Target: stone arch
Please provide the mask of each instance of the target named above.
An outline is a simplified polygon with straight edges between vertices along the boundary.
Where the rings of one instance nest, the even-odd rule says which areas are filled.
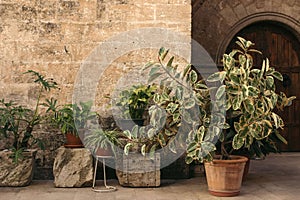
[[[276,1],[264,0],[234,0],[230,1],[220,0],[192,0],[192,38],[204,47],[217,64],[220,64],[220,60],[218,60],[235,33],[252,23],[269,20],[282,24],[298,38],[300,33],[300,17],[298,13],[300,12],[300,1],[294,0],[285,1],[281,0]]]
[[[216,56],[216,63],[220,63],[221,60],[224,53],[225,53],[226,49],[233,38],[239,31],[251,24],[262,21],[270,21],[277,22],[296,36],[299,41],[300,41],[300,22],[295,19],[287,15],[279,13],[271,12],[263,12],[259,13],[256,13],[248,16],[244,18],[235,24],[228,32],[226,36],[221,42],[218,48]]]

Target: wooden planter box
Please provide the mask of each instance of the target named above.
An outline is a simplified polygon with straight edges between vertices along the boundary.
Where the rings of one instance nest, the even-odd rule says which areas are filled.
[[[34,167],[35,161],[36,150],[31,150],[23,153],[24,158],[19,160],[18,163],[14,163],[12,158],[9,157],[13,154],[12,153],[11,151],[0,151],[0,186],[12,186],[14,187],[27,186],[31,183],[33,176]]]
[[[160,186],[160,154],[156,152],[154,159],[150,159],[148,156],[144,156],[139,153],[134,154],[124,155],[117,159],[116,163],[117,167],[116,173],[119,181],[120,186],[133,187],[156,187]]]

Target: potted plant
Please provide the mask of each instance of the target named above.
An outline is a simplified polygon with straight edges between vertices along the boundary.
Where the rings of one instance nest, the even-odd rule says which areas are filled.
[[[118,146],[120,143],[118,139],[121,134],[119,131],[113,130],[93,129],[85,136],[84,141],[85,147],[89,149],[94,155],[101,156],[114,156],[115,146]]]
[[[134,125],[136,125],[143,126],[145,118],[145,114],[147,113],[147,110],[154,94],[156,89],[156,85],[150,85],[140,84],[138,85],[134,85],[129,88],[122,90],[116,100],[115,105],[120,113],[121,116],[117,121],[118,126],[123,130],[131,130]]]
[[[282,75],[270,66],[268,59],[263,62],[260,69],[253,68],[253,60],[250,54],[252,52],[260,53],[256,50],[250,47],[255,44],[251,42],[239,37],[237,43],[241,49],[233,51],[223,56],[223,70],[215,73],[210,76],[207,81],[212,82],[220,82],[224,84],[216,89],[216,103],[224,97],[226,98],[225,102],[226,114],[226,126],[227,130],[220,132],[217,152],[220,154],[220,160],[215,160],[212,162],[205,162],[206,172],[207,174],[211,171],[212,175],[207,175],[208,184],[211,193],[218,196],[233,196],[238,194],[242,178],[244,167],[238,165],[238,163],[242,163],[247,159],[241,158],[233,163],[233,158],[238,156],[231,155],[237,150],[242,149],[242,154],[248,157],[255,153],[257,156],[261,156],[266,146],[272,143],[276,148],[275,140],[280,140],[286,142],[280,134],[279,130],[284,128],[284,123],[281,117],[276,113],[276,109],[282,109],[290,104],[295,97],[291,97],[287,98],[285,94],[276,92],[275,79],[282,81]],[[226,169],[219,166],[224,166],[224,163],[230,163],[231,169],[236,168],[239,175],[233,180],[237,181],[236,186],[232,185],[227,189],[224,183],[226,173]],[[215,177],[222,177],[222,180],[216,180]],[[195,150],[189,149],[190,154]],[[224,170],[217,172],[218,168]],[[215,175],[219,172],[219,176]],[[224,184],[217,184],[221,182]],[[198,157],[193,155],[194,158]]]
[[[42,139],[41,139],[33,133],[40,124],[49,123],[49,116],[44,113],[43,109],[49,110],[48,104],[44,101],[43,96],[45,92],[49,92],[53,89],[58,88],[56,82],[51,79],[47,78],[35,71],[30,70],[24,73],[30,74],[35,78],[34,81],[38,86],[38,92],[35,107],[32,109],[22,105],[18,105],[16,102],[10,101],[5,101],[3,98],[0,102],[0,134],[1,140],[5,140],[8,145],[8,149],[0,152],[0,171],[2,172],[0,178],[0,186],[26,186],[30,184],[33,174],[33,168],[35,160],[36,149],[32,149],[37,145],[42,149],[44,149],[44,145]]]
[[[154,134],[154,129],[151,128],[147,130],[143,127],[138,128],[138,125],[135,125],[132,130],[126,130],[117,138],[118,142],[118,147],[116,153],[116,173],[120,185],[130,187],[156,187],[160,186],[160,154],[155,152],[156,149],[159,148],[161,142],[162,142],[158,135]]]
[[[245,163],[248,159],[242,156],[232,155],[236,150],[241,149],[247,152],[252,152],[253,148],[258,148],[258,152],[263,152],[265,147],[276,140],[280,140],[286,142],[280,134],[279,130],[283,128],[284,124],[282,119],[276,114],[275,109],[282,109],[290,104],[295,97],[289,97],[288,99],[284,93],[276,93],[275,83],[274,79],[282,80],[281,74],[271,67],[267,59],[265,60],[260,69],[253,69],[253,61],[250,53],[259,51],[250,48],[254,44],[242,38],[238,38],[237,44],[241,47],[241,50],[233,50],[230,54],[225,54],[223,59],[224,69],[209,76],[206,81],[209,83],[213,83],[214,87],[208,87],[201,79],[194,70],[189,67],[186,68],[182,77],[172,65],[173,57],[165,64],[163,62],[168,52],[162,48],[159,53],[159,60],[158,64],[148,64],[151,68],[150,77],[159,77],[158,73],[163,74],[159,70],[165,71],[169,76],[169,83],[165,79],[163,84],[167,86],[174,84],[178,86],[168,89],[174,90],[173,94],[179,93],[178,104],[182,108],[180,112],[181,118],[181,126],[187,125],[187,153],[186,162],[190,163],[195,160],[205,163],[206,173],[209,191],[214,195],[219,196],[234,196],[239,194]],[[158,96],[153,99],[160,99]],[[219,169],[219,172],[214,170]]]
[[[97,115],[91,111],[92,105],[92,101],[85,102],[81,102],[78,104],[71,104],[57,105],[57,101],[53,101],[51,107],[53,115],[52,121],[59,127],[62,133],[66,135],[66,141],[64,145],[67,148],[80,148],[84,147],[84,146],[81,140],[84,136],[89,121],[93,119]]]

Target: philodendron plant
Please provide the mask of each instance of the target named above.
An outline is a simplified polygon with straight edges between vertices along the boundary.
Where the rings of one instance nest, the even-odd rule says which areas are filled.
[[[49,115],[48,117],[42,109],[49,111],[51,106],[47,103],[51,101],[48,99],[44,99],[44,95],[45,93],[57,88],[57,84],[52,78],[47,78],[39,73],[33,70],[29,70],[24,74],[31,74],[34,78],[34,83],[38,85],[38,90],[36,96],[36,101],[35,106],[33,109],[26,107],[28,106],[19,105],[15,102],[11,101],[0,100],[0,137],[3,136],[8,144],[10,140],[12,140],[12,144],[9,149],[13,151],[14,160],[15,162],[22,157],[22,153],[36,144],[43,149],[44,147],[43,141],[40,138],[33,134],[33,132],[38,125],[50,122],[49,121]]]

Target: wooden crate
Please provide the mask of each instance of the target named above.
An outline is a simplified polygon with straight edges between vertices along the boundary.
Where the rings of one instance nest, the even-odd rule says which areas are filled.
[[[117,168],[116,172],[119,182],[120,186],[135,187],[156,187],[160,186],[160,154],[158,153],[155,154],[154,159],[152,159],[148,156],[144,156],[138,153],[135,154],[123,155],[122,154],[122,158],[117,159],[116,165],[117,163]]]

